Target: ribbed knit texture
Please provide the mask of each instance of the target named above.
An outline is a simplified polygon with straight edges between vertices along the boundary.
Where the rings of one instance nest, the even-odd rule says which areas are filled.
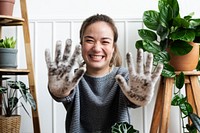
[[[67,97],[63,99],[54,99],[63,103],[67,111],[66,126],[66,132],[69,133],[111,133],[111,127],[114,123],[118,122],[122,122],[126,121],[126,122],[130,123],[128,107],[130,106],[134,108],[137,106],[129,103],[124,95],[121,90],[115,79],[116,74],[120,74],[128,80],[128,74],[127,69],[123,68],[119,68],[115,67],[110,74],[100,77],[92,77],[85,75],[84,76],[71,94]]]

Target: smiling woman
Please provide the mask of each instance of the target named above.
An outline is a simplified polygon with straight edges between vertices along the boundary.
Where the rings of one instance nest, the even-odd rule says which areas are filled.
[[[109,65],[113,55],[114,49],[114,43],[113,32],[109,25],[105,22],[97,22],[88,26],[84,33],[84,36],[82,42],[82,56],[86,64],[87,69],[86,74],[90,75],[91,76],[102,76],[106,74],[110,71],[111,67],[110,65]]]
[[[80,34],[81,46],[77,45],[71,59],[69,53],[72,41],[67,40],[65,50],[62,58],[61,53],[61,45],[60,41],[57,42],[56,49],[55,61],[51,62],[49,50],[45,52],[46,61],[49,73],[49,80],[48,85],[50,93],[55,100],[63,103],[67,111],[66,126],[66,132],[93,133],[100,132],[107,133],[111,133],[111,128],[115,123],[122,122],[130,123],[129,108],[134,108],[147,105],[151,100],[153,96],[155,83],[156,83],[161,73],[163,67],[161,64],[152,72],[153,55],[147,53],[147,62],[143,62],[143,49],[138,50],[137,59],[137,67],[135,70],[133,63],[131,53],[127,53],[127,61],[128,69],[116,65],[119,61],[119,53],[116,52],[117,50],[116,44],[118,36],[117,29],[112,19],[105,15],[96,14],[86,19],[81,26]],[[81,49],[85,65],[79,67],[74,74],[73,67],[78,57],[81,53]],[[141,67],[144,63],[145,63],[145,68]]]

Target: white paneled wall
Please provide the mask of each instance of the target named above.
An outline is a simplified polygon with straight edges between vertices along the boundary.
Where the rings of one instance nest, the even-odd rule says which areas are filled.
[[[79,31],[82,20],[91,15],[98,13],[102,13],[118,19],[114,19],[118,28],[119,36],[118,45],[123,58],[123,63],[126,67],[125,58],[125,54],[129,51],[133,53],[135,59],[136,52],[135,43],[139,38],[137,30],[143,27],[142,20],[136,18],[142,18],[142,15],[145,10],[157,10],[157,1],[153,0],[102,0],[100,1],[88,0],[27,0],[28,15],[30,19],[29,21],[33,60],[35,69],[35,75],[37,91],[38,108],[40,120],[41,133],[64,133],[65,131],[64,125],[66,112],[61,103],[57,103],[53,101],[47,89],[47,70],[45,62],[44,52],[46,48],[49,48],[53,57],[56,40],[61,40],[64,42],[67,38],[71,38],[73,41],[73,45],[79,45]],[[149,131],[155,99],[155,96],[151,103],[143,108],[133,109],[130,110],[131,114],[132,122],[135,128],[140,130],[140,133],[149,133]],[[14,36],[17,38],[18,50],[19,48],[18,60],[19,68],[26,68],[26,64],[24,55],[23,36],[22,27],[5,27],[3,30],[3,36]],[[200,0],[178,0],[179,2],[182,17],[194,11],[196,18],[200,16],[199,8]],[[181,126],[179,118],[179,111],[176,107],[172,107],[169,133],[181,133]],[[21,133],[33,133],[32,121],[21,108],[19,111],[22,115],[22,122]],[[19,0],[16,0],[14,12],[13,16],[21,16]],[[27,81],[26,76],[20,76],[19,79]],[[155,91],[157,91],[157,86]]]
[[[73,42],[73,46],[79,45],[79,31],[82,21],[74,19],[72,20],[59,20],[55,19],[49,20],[39,19],[37,20],[30,20],[30,31],[32,50],[33,59],[35,70],[36,88],[38,104],[38,108],[40,121],[41,133],[65,133],[65,122],[66,112],[62,104],[57,102],[53,101],[48,91],[47,86],[47,82],[48,78],[47,75],[47,71],[44,54],[46,48],[49,48],[54,57],[55,41],[59,40],[63,41],[63,46],[64,48],[64,43],[67,38],[71,38]],[[123,59],[123,64],[126,68],[125,57],[126,52],[132,52],[135,60],[136,51],[135,47],[135,43],[139,38],[137,30],[143,27],[142,20],[138,19],[114,19],[119,33],[118,45]],[[131,118],[133,126],[141,132],[139,133],[148,133],[150,128],[151,118],[152,117],[155,98],[154,98],[151,103],[147,106],[143,108],[131,109]],[[18,61],[20,68],[26,68],[25,62],[24,51],[24,47],[20,44],[23,43],[23,33],[21,27],[15,28],[7,28],[3,29],[3,36],[9,36],[14,34],[16,36],[19,50]],[[33,133],[32,120],[25,114],[23,110],[18,111],[23,114],[22,117],[22,122],[21,133]],[[179,122],[179,117],[173,117],[171,121],[177,120],[171,126],[172,128],[170,129],[171,133],[180,133]],[[27,80],[26,76],[22,77],[18,77],[23,80]],[[176,116],[180,116],[177,113]],[[157,91],[157,86],[155,91]]]

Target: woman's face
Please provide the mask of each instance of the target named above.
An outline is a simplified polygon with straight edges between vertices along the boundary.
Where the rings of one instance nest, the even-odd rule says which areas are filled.
[[[108,73],[110,68],[109,66],[114,50],[113,43],[114,45],[114,34],[110,26],[105,22],[95,22],[87,27],[84,33],[82,40],[82,56],[86,64],[88,73],[91,74],[100,70],[102,75]]]

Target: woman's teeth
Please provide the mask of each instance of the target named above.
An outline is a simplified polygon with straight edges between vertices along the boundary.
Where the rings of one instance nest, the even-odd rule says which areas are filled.
[[[105,56],[99,55],[91,55],[90,57],[95,60],[99,60],[103,58]]]

